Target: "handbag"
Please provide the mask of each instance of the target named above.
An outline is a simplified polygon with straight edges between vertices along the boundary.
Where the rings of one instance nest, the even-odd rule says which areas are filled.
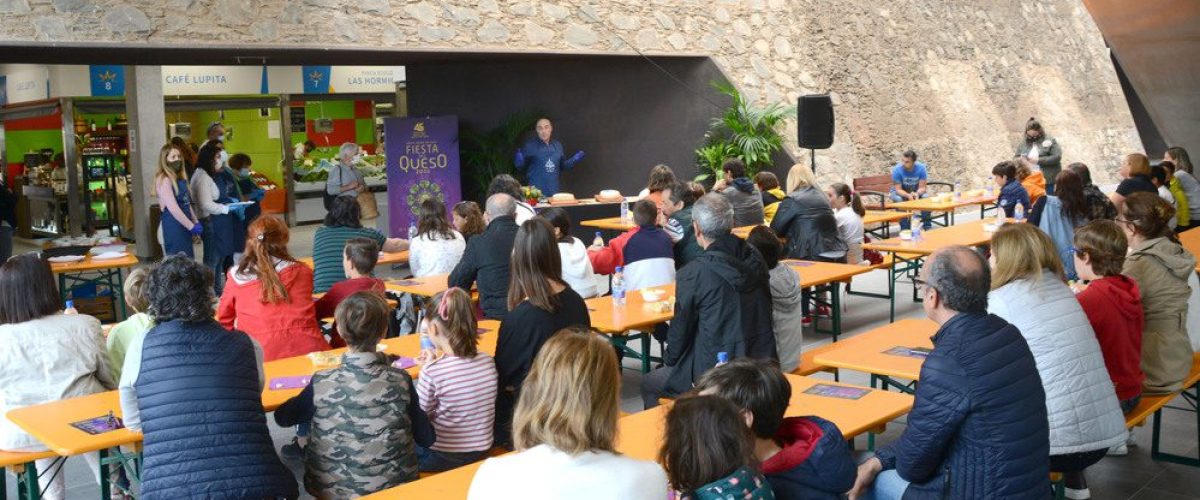
[[[361,216],[361,220],[369,220],[377,218],[379,215],[377,203],[373,193],[365,187],[357,196],[357,201],[360,206]]]

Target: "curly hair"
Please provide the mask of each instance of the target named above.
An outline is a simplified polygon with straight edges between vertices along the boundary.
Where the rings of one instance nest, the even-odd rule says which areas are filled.
[[[513,176],[506,174],[502,174],[495,177],[490,183],[487,194],[489,198],[493,195],[500,193],[507,194],[518,200],[525,199],[521,192],[521,185]]]
[[[330,204],[330,207],[324,220],[324,225],[330,227],[361,228],[361,209],[355,197],[349,196],[336,196]]]
[[[180,320],[191,324],[213,320],[213,276],[211,270],[203,265],[183,255],[174,255],[166,258],[152,269],[145,286],[149,304],[148,313],[157,324],[173,320]]]

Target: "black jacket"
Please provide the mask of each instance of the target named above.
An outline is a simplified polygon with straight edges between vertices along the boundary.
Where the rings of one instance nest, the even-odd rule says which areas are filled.
[[[727,352],[731,359],[739,356],[778,359],[772,321],[772,304],[767,267],[758,251],[731,233],[712,242],[702,255],[679,271],[676,277],[676,301],[674,318],[670,324],[664,362],[675,369],[666,386],[665,395],[674,396],[690,390],[695,380],[716,364],[718,352]]]
[[[8,189],[7,185],[0,183],[0,221],[6,221],[14,230],[17,226],[16,213],[17,197]]]
[[[843,259],[848,248],[846,243],[840,239],[837,227],[837,222],[826,196],[818,189],[812,186],[798,189],[787,195],[781,203],[770,226],[778,236],[788,239],[784,254],[790,259],[815,260],[822,253],[841,253]]]
[[[448,281],[449,286],[469,290],[477,281],[481,307],[486,317],[492,319],[503,319],[507,312],[507,294],[510,278],[510,259],[518,227],[513,216],[504,216],[493,219],[483,233],[474,237],[467,243],[463,256],[449,276]]]
[[[908,417],[908,424],[900,438],[876,452],[885,470],[896,469],[901,478],[911,482],[903,496],[905,500],[952,498],[957,499],[1044,499],[1050,497],[1049,470],[1049,427],[1045,394],[1033,355],[1025,339],[1017,328],[995,315],[961,313],[944,323],[932,339],[934,347],[922,365],[913,408]]]

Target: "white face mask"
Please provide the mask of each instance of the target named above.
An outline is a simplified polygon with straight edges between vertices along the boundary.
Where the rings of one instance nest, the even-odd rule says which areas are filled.
[[[244,168],[239,171],[239,172],[241,176],[245,178],[249,178],[251,175],[251,170],[248,168]]]
[[[352,163],[358,163],[362,161],[364,156],[360,154],[356,154],[352,159]]]
[[[225,137],[227,137],[223,134],[219,135],[218,135],[216,140],[223,142],[225,141]]]
[[[226,151],[222,151],[218,154],[217,159],[218,165],[224,165],[227,163],[229,156]]]

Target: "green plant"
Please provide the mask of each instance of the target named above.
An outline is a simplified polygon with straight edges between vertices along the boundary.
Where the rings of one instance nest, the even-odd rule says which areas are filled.
[[[700,171],[695,180],[703,181],[722,177],[721,166],[726,160],[733,158],[741,160],[746,166],[748,176],[752,176],[759,171],[773,165],[772,156],[783,149],[783,140],[778,129],[785,119],[794,114],[796,108],[775,103],[762,107],[752,106],[731,83],[711,82],[714,88],[731,99],[731,104],[722,114],[712,120],[703,145],[695,151],[697,164]]]
[[[497,127],[482,133],[463,128],[460,132],[461,146],[460,154],[470,183],[466,185],[467,195],[463,199],[481,199],[485,196],[488,186],[494,177],[503,174],[514,174],[513,157],[519,141],[525,133],[533,129],[536,122],[541,114],[535,111],[526,111],[512,114],[503,120]]]

